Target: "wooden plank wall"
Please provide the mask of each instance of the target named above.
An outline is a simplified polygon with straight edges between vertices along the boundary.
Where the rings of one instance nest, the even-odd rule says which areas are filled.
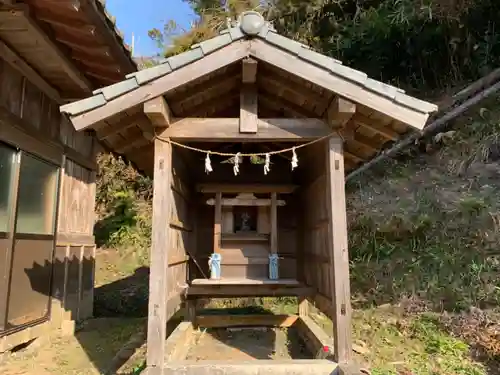
[[[300,238],[302,250],[299,257],[299,262],[302,266],[299,271],[300,279],[308,285],[316,288],[316,294],[311,301],[323,312],[328,316],[332,316],[333,306],[330,296],[332,295],[330,280],[332,276],[329,272],[333,272],[330,259],[331,255],[331,240],[329,230],[329,215],[327,201],[327,178],[325,172],[325,165],[326,155],[324,141],[311,146],[303,160],[310,167],[302,173],[303,183],[301,188],[302,218]]]
[[[48,324],[52,329],[61,328],[72,331],[74,320],[84,319],[92,315],[95,247],[93,234],[95,190],[95,157],[96,143],[91,135],[75,131],[68,119],[60,114],[58,104],[54,102],[4,60],[0,58],[0,128],[0,140],[17,146],[26,151],[57,164],[61,167],[56,245],[53,257],[53,275],[51,313],[51,320]],[[17,333],[11,337],[8,346],[14,346],[34,337]]]
[[[186,289],[188,277],[188,271],[189,253],[193,253],[196,245],[196,240],[194,228],[195,214],[195,210],[192,201],[193,194],[192,183],[188,167],[178,150],[174,148],[172,151],[172,182],[170,196],[172,201],[170,219],[170,245],[168,250],[167,293],[167,320],[179,310]]]

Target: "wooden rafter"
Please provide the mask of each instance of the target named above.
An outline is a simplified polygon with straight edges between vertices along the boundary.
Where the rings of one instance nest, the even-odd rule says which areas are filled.
[[[146,102],[145,102],[143,106],[144,112],[151,122],[154,127],[168,127],[171,122],[171,113],[168,105],[163,96],[159,96]]]
[[[282,98],[280,98],[269,93],[264,91],[259,93],[259,99],[263,101],[267,102],[270,107],[275,108],[284,109],[285,113],[294,117],[301,118],[308,118],[315,117],[315,114],[308,111],[301,107]]]
[[[222,96],[212,98],[211,100],[204,102],[200,105],[191,109],[186,113],[190,116],[197,117],[208,117],[229,107],[237,104],[236,103],[239,98],[239,92],[237,88],[233,90],[228,92]]]
[[[99,56],[104,55],[109,56],[111,55],[110,50],[108,46],[100,45],[94,43],[90,43],[79,41],[78,43],[71,39],[66,36],[59,35],[55,37],[57,41],[68,46],[73,50],[89,54],[95,56]]]
[[[186,118],[171,123],[170,127],[163,131],[161,136],[186,141],[201,141],[208,140],[220,142],[232,142],[273,141],[290,142],[305,141],[315,139],[330,134],[330,130],[323,120],[314,118],[302,119],[259,119],[258,132],[254,134],[245,134],[240,132],[239,126],[240,118]]]
[[[117,153],[122,154],[133,149],[142,147],[147,145],[151,143],[152,139],[147,139],[142,136],[137,136],[137,137],[131,140],[129,139],[125,139],[113,147],[116,151]]]
[[[133,115],[122,118],[117,122],[112,124],[108,127],[101,130],[97,129],[97,135],[98,139],[103,140],[110,137],[115,135],[132,127],[145,120],[144,115],[142,112]]]
[[[90,25],[80,20],[72,19],[66,22],[62,18],[58,17],[51,13],[43,11],[36,11],[37,19],[46,23],[47,23],[53,27],[59,28],[63,30],[67,30],[73,33],[80,34],[84,36],[91,37],[95,37],[96,27],[95,25]]]
[[[311,100],[315,102],[319,102],[328,100],[328,97],[322,96],[320,94],[304,85],[299,84],[292,80],[286,80],[270,72],[264,71],[266,73],[260,73],[258,78],[259,82],[265,85],[269,83],[282,88],[288,90],[297,96],[306,98]]]
[[[349,159],[355,163],[365,162],[364,161],[364,159],[350,152],[346,151],[344,151],[344,156]]]
[[[380,125],[375,119],[371,119],[359,113],[354,116],[352,120],[353,122],[378,133],[384,137],[390,140],[395,140],[399,139],[400,135],[396,132],[387,126]]]
[[[222,79],[219,76],[213,83],[210,81],[204,86],[199,88],[197,84],[193,89],[188,90],[179,97],[175,94],[170,101],[172,110],[179,116],[179,112],[186,112],[190,110],[190,108],[201,105],[206,101],[208,101],[214,98],[218,98],[225,93],[233,90],[237,87],[239,87],[240,81],[240,75]]]
[[[252,41],[252,47],[251,54],[257,59],[288,72],[329,91],[336,92],[341,96],[353,102],[370,104],[370,108],[418,129],[422,129],[430,114],[416,111],[395,102],[389,98],[374,93],[355,83],[335,75],[323,69],[298,58],[287,52],[269,44],[264,41],[256,39]]]
[[[381,146],[378,146],[374,145],[373,141],[371,140],[367,137],[357,134],[356,134],[354,138],[347,140],[348,144],[350,144],[355,147],[364,149],[368,152],[373,153],[377,152],[380,147]]]
[[[16,16],[24,19],[29,28],[35,33],[54,54],[58,56],[62,68],[75,84],[80,87],[83,91],[88,93],[92,91],[92,84],[87,79],[68,57],[61,51],[61,47],[54,41],[51,30],[47,30],[43,28],[29,15],[28,8],[24,7],[16,8],[10,12],[0,12],[0,17],[6,17]]]
[[[52,86],[35,70],[22,58],[13,50],[8,46],[4,43],[0,41],[0,55],[14,68],[29,79],[29,80],[50,98],[54,100],[56,103],[60,104],[64,103],[58,91]]]
[[[130,73],[136,70],[136,68],[134,64],[124,51],[123,42],[118,37],[110,25],[104,13],[97,8],[98,6],[96,0],[79,0],[81,11],[85,13],[86,16],[97,29],[97,33],[111,50],[115,58],[119,61],[124,73]]]

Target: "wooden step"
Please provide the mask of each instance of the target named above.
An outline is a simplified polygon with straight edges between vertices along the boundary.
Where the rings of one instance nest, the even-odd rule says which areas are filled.
[[[215,374],[226,375],[329,375],[338,375],[338,367],[336,363],[326,360],[255,360],[253,361],[183,361],[167,364],[164,374],[169,375],[211,375]]]

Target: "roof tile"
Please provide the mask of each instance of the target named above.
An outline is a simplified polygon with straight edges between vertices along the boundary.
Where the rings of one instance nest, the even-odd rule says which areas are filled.
[[[92,96],[88,98],[64,105],[60,107],[60,112],[68,114],[74,116],[83,113],[101,106],[105,105],[107,102],[103,94],[99,92],[99,94]]]
[[[107,101],[111,100],[128,92],[133,90],[139,86],[139,85],[135,77],[131,77],[131,78],[103,88],[98,89],[93,92],[94,95],[102,93]]]
[[[427,102],[408,95],[403,93],[398,93],[395,98],[395,101],[400,104],[404,105],[410,108],[415,109],[421,112],[426,113],[434,112],[438,110],[438,106],[432,103]]]
[[[299,55],[300,51],[304,48],[303,44],[293,40],[280,35],[273,31],[269,31],[265,39],[268,43],[272,44],[281,48],[283,48],[296,55]]]
[[[170,57],[157,66],[127,75],[127,80],[95,91],[92,97],[70,104],[62,106],[60,110],[71,115],[76,115],[103,105],[109,100],[111,100],[153,80],[168,74],[173,71],[200,59],[209,54],[230,44],[235,41],[246,37],[238,25],[222,31],[218,36],[195,45],[189,51]],[[401,89],[370,78],[363,72],[345,66],[339,61],[335,59],[314,51],[305,45],[276,33],[271,24],[265,24],[260,30],[257,37],[272,45],[288,51],[292,54],[333,74],[363,86],[367,89],[391,99],[400,104],[424,113],[437,111],[436,105],[408,96]]]
[[[368,78],[367,74],[363,72],[353,69],[338,63],[333,63],[328,67],[331,73],[352,81],[362,85],[364,85]]]
[[[319,53],[309,48],[301,48],[298,54],[299,57],[311,63],[321,67],[326,68],[333,64],[339,64],[339,61],[330,57]]]
[[[204,55],[210,54],[211,53],[230,44],[232,41],[231,36],[228,34],[222,34],[224,35],[220,35],[208,40],[194,46],[192,47],[195,48],[200,47]]]
[[[373,79],[372,78],[368,78],[365,83],[365,87],[373,91],[391,99],[393,99],[396,97],[397,93],[402,92],[404,93],[404,91],[398,88]]]
[[[202,48],[195,48],[190,50],[189,50],[180,54],[172,56],[168,58],[168,63],[173,71],[174,70],[178,69],[195,61],[203,58],[204,54]]]
[[[127,75],[127,78],[135,77],[139,85],[142,85],[162,76],[169,74],[172,70],[172,69],[167,61],[162,64]]]
[[[229,28],[228,31],[227,31],[231,37],[232,41],[236,41],[244,38],[245,36],[245,35],[240,28],[241,27],[233,27]]]

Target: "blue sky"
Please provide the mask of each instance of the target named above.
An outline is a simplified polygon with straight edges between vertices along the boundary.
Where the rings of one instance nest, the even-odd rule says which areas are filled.
[[[155,27],[161,29],[166,21],[172,19],[183,27],[188,27],[190,22],[194,17],[193,13],[188,5],[181,0],[142,0],[138,1],[128,0],[106,0],[106,8],[116,19],[116,24],[125,37],[125,40],[130,46],[133,34],[135,39],[135,45],[134,56],[151,56],[158,52],[156,45],[148,36],[148,31]]]

